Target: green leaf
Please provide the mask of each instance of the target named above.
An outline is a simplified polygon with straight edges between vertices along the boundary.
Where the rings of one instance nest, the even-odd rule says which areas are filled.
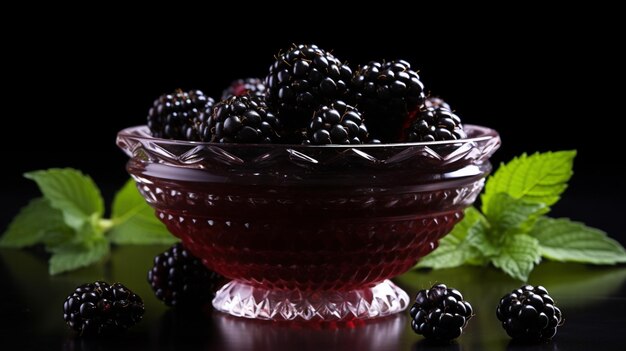
[[[486,213],[490,198],[499,193],[505,193],[517,199],[522,199],[528,202],[543,203],[550,206],[557,202],[561,194],[567,187],[567,183],[573,173],[573,161],[577,151],[560,151],[556,152],[536,153],[530,156],[523,154],[506,164],[502,164],[493,176],[489,177],[485,187],[485,192],[482,197],[482,211]]]
[[[537,221],[530,234],[538,240],[541,254],[545,257],[557,261],[565,261],[598,264],[605,264],[626,263],[626,250],[617,242],[607,236],[605,232],[597,229],[588,227],[581,223],[571,221],[565,218],[557,219],[542,217]]]
[[[76,231],[64,224],[63,222],[64,226],[55,230],[48,231],[44,237],[43,242],[48,252],[53,252],[54,248],[58,246],[75,240],[76,235]]]
[[[534,266],[540,262],[541,258],[539,250],[539,243],[537,239],[525,234],[519,234],[506,236],[502,243],[501,249],[499,255],[491,259],[492,264],[503,271],[510,276],[519,280],[526,281]]]
[[[500,253],[501,238],[499,237],[493,238],[490,232],[489,224],[485,222],[477,222],[475,228],[474,228],[468,232],[467,242],[476,250],[480,252],[483,256],[488,258],[499,255]]]
[[[476,262],[481,258],[480,252],[472,247],[466,239],[470,231],[475,230],[480,230],[483,226],[478,222],[484,222],[485,219],[481,213],[473,207],[471,207],[465,210],[465,216],[463,220],[456,225],[450,233],[440,240],[438,248],[418,262],[415,268],[432,268],[436,269],[457,267],[469,261]]]
[[[525,154],[502,166],[488,179],[482,199],[482,215],[474,209],[468,210],[466,218],[453,229],[450,234],[440,240],[439,248],[423,259],[416,267],[449,268],[465,264],[482,265],[489,262],[512,277],[525,281],[536,264],[540,263],[542,255],[553,260],[601,264],[626,263],[626,250],[617,242],[611,239],[603,232],[566,219],[552,219],[542,216],[546,214],[567,187],[567,183],[573,174],[572,169],[576,151],[561,151],[557,152],[537,153],[529,156]]]
[[[145,201],[138,191],[135,182],[131,178],[115,196],[112,209],[112,216],[113,226],[109,234],[109,239],[116,244],[170,244],[176,242],[177,238],[170,234],[164,224],[155,216],[154,211]]]
[[[542,203],[533,203],[525,201],[521,199],[516,199],[505,193],[498,193],[490,197],[484,212],[489,221],[491,227],[491,231],[496,235],[502,235],[522,233],[527,232],[533,225],[540,216],[548,212],[548,207]]]
[[[144,199],[140,194],[137,188],[136,182],[131,177],[115,195],[112,206],[112,219],[118,219],[138,212],[146,206],[149,207],[146,203]]]
[[[46,242],[46,236],[52,237],[58,234],[64,233],[68,229],[63,221],[63,217],[61,212],[51,207],[48,201],[43,198],[38,198],[31,201],[29,204],[22,208],[18,214],[9,225],[8,229],[0,239],[0,247],[4,247],[21,248],[44,242]]]
[[[49,273],[53,275],[83,267],[85,267],[99,261],[109,253],[109,242],[101,236],[85,243],[71,243],[59,246],[55,249],[49,262]]]
[[[25,177],[36,182],[44,196],[50,203],[52,207],[62,212],[66,224],[77,230],[81,228],[85,222],[92,220],[93,216],[102,217],[104,210],[103,200],[99,190],[91,178],[77,170],[69,168],[63,169],[53,169],[30,172],[25,174]]]

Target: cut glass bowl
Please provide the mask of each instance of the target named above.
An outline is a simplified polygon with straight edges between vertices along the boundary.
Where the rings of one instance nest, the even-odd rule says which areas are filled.
[[[469,138],[456,141],[392,144],[311,146],[307,145],[280,145],[223,144],[168,140],[152,137],[145,126],[127,128],[118,133],[117,144],[131,157],[126,168],[137,183],[140,192],[172,234],[181,239],[185,246],[208,267],[232,280],[217,292],[212,304],[216,309],[236,316],[269,320],[332,321],[383,317],[403,310],[410,304],[407,294],[389,280],[413,267],[419,259],[436,248],[439,239],[448,233],[463,216],[463,210],[475,201],[491,168],[488,159],[501,144],[497,131],[474,125],[464,125]]]

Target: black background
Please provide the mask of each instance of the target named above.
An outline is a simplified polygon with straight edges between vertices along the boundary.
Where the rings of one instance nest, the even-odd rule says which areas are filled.
[[[2,151],[0,193],[0,233],[26,201],[38,194],[35,185],[21,176],[23,172],[51,167],[76,167],[93,176],[108,201],[128,177],[124,169],[126,157],[115,145],[115,134],[124,127],[144,123],[147,110],[156,96],[176,88],[199,88],[216,97],[234,78],[264,75],[275,52],[294,43],[315,43],[354,65],[371,60],[405,58],[419,70],[427,89],[449,101],[465,122],[489,126],[499,131],[504,143],[493,159],[495,165],[523,152],[578,149],[572,184],[551,214],[566,216],[602,229],[626,246],[622,221],[626,186],[623,168],[624,71],[622,13],[597,2],[577,8],[572,5],[551,9],[524,4],[509,8],[482,7],[473,2],[461,10],[449,4],[440,9],[425,8],[423,1],[412,4],[417,10],[387,1],[340,11],[337,4],[325,5],[319,2],[288,2],[279,10],[263,3],[252,18],[243,3],[205,4],[208,9],[179,4],[160,8],[154,3],[140,9],[99,7],[90,9],[77,5],[39,5],[24,9],[4,9],[6,20],[0,21],[1,80],[0,147]],[[181,345],[199,342],[199,348],[240,349],[239,344],[249,342],[256,349],[290,347],[283,341],[296,338],[298,348],[315,349],[362,345],[358,349],[374,349],[376,344],[363,344],[379,338],[411,350],[425,349],[404,320],[401,338],[382,329],[357,328],[351,333],[324,333],[267,328],[214,313],[208,321],[183,323],[155,299],[144,280],[151,259],[162,247],[124,246],[113,249],[111,261],[61,276],[48,276],[44,258],[17,249],[0,252],[0,309],[5,317],[0,320],[1,345],[14,343],[23,350],[56,349],[71,350],[180,349]],[[548,285],[567,312],[567,324],[551,344],[513,348],[496,324],[471,323],[460,344],[441,349],[584,350],[599,345],[604,349],[623,349],[624,284],[623,269],[571,264],[543,263],[533,272],[532,283]],[[123,338],[106,343],[75,337],[60,321],[59,302],[71,289],[97,275],[131,284],[149,305],[144,322]],[[404,287],[410,294],[437,278],[460,289],[485,312],[502,293],[519,284],[494,270],[464,267],[407,276],[414,285]],[[312,343],[301,344],[302,335]]]
[[[444,9],[415,12],[393,4],[362,7],[363,12],[338,13],[331,7],[319,7],[319,14],[303,6],[309,17],[288,11],[278,19],[261,15],[253,19],[239,16],[238,9],[196,11],[196,16],[174,12],[168,17],[141,14],[90,12],[80,16],[31,16],[5,32],[5,87],[11,92],[4,96],[6,111],[2,123],[3,174],[0,231],[27,200],[38,194],[35,186],[20,176],[25,171],[54,167],[76,167],[91,175],[101,187],[107,200],[126,178],[124,154],[115,146],[115,133],[125,127],[144,123],[148,108],[159,94],[178,88],[199,88],[216,97],[235,78],[264,75],[276,51],[293,43],[315,43],[334,52],[336,56],[354,65],[374,60],[404,58],[419,70],[428,91],[445,98],[465,121],[498,129],[504,144],[493,159],[495,165],[523,152],[578,149],[574,178],[561,203],[554,208],[554,216],[567,216],[606,230],[613,237],[626,244],[620,218],[625,192],[620,142],[624,130],[617,126],[623,118],[622,58],[618,52],[623,41],[610,9],[558,9],[530,8],[510,10],[492,9],[493,14],[474,8],[467,9],[483,14],[454,17]],[[226,24],[217,23],[216,17],[225,19]]]

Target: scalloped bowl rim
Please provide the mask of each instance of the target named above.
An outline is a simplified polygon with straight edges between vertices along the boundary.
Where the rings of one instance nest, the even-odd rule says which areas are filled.
[[[309,149],[343,149],[366,148],[401,147],[424,146],[437,146],[463,143],[480,142],[495,138],[500,138],[498,132],[494,129],[478,125],[470,124],[464,124],[465,131],[474,131],[480,134],[474,137],[454,140],[437,141],[427,142],[399,143],[373,144],[339,144],[317,145],[289,144],[280,144],[224,143],[192,141],[158,138],[150,135],[147,125],[140,125],[124,128],[118,133],[118,137],[128,137],[148,141],[157,141],[161,143],[174,145],[197,146],[210,146],[240,148],[263,147],[263,148],[272,147],[290,149],[304,148]]]

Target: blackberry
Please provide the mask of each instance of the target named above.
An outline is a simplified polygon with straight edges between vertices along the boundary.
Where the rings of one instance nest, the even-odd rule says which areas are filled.
[[[352,70],[331,54],[319,48],[315,45],[293,45],[290,49],[277,55],[276,60],[270,67],[265,82],[267,89],[266,96],[268,104],[273,110],[277,111],[283,125],[292,131],[304,130],[313,113],[322,105],[330,103],[335,100],[343,98],[347,93],[352,75]]]
[[[193,90],[186,92],[179,89],[174,92],[175,93],[162,95],[154,101],[153,106],[148,113],[147,124],[153,136],[159,138],[182,140],[199,140],[197,126],[199,114],[206,108],[212,106],[214,102],[212,98],[205,96],[203,92],[199,90]]]
[[[211,301],[213,297],[215,289],[222,278],[216,273],[211,271],[204,266],[200,260],[196,258],[179,243],[177,243],[161,254],[154,258],[154,264],[152,268],[148,273],[147,279],[153,290],[157,298],[163,301],[167,306],[183,306],[194,307]]]
[[[198,115],[194,121],[195,126],[198,140],[205,142],[210,142],[213,136],[211,128],[213,127],[211,122],[211,118],[215,104],[209,103]]]
[[[362,144],[367,141],[368,135],[367,129],[363,122],[360,112],[353,107],[346,104],[342,101],[335,101],[329,106],[322,106],[319,110],[315,112],[308,128],[304,143],[317,145],[328,144]]]
[[[558,326],[562,325],[562,315],[560,309],[556,307],[554,301],[549,295],[547,290],[541,286],[524,285],[518,289],[513,290],[512,292],[503,296],[498,305],[496,311],[497,318],[502,322],[502,326],[510,337],[516,340],[527,342],[533,342],[546,341],[552,338],[556,334]]]
[[[248,78],[244,79],[240,79],[233,81],[229,87],[222,92],[221,100],[225,100],[233,96],[249,95],[260,96],[264,96],[266,88],[262,80],[258,78]]]
[[[144,312],[144,305],[142,299],[120,283],[110,285],[105,282],[98,281],[82,285],[76,288],[74,292],[67,297],[63,305],[64,319],[69,326],[83,335],[94,335],[114,333],[125,330],[142,320]]]
[[[436,284],[428,290],[421,290],[416,294],[415,302],[410,310],[411,322],[412,329],[418,334],[424,335],[427,339],[431,339],[441,341],[447,341],[459,337],[470,319],[473,315],[473,310],[469,302],[464,301],[462,294],[457,289],[449,288],[443,284]]]
[[[204,119],[199,128],[203,140],[208,141],[224,143],[274,143],[278,142],[280,138],[279,133],[281,128],[279,121],[268,108],[263,97],[246,95],[241,96],[234,96],[215,105],[210,116],[200,116]]]
[[[405,141],[412,142],[424,142],[462,139],[467,137],[463,129],[460,118],[449,110],[442,107],[425,107],[419,114],[416,120],[412,122],[408,129],[405,130]]]
[[[452,110],[450,106],[447,102],[440,98],[438,97],[430,96],[426,98],[425,103],[425,107],[431,107],[436,108],[440,107],[445,109]]]
[[[363,66],[356,72],[352,80],[353,98],[356,105],[363,113],[371,134],[383,142],[397,142],[400,137],[403,126],[425,101],[424,87],[417,73],[412,70],[409,63],[401,60],[384,63],[372,62]]]
[[[199,110],[199,113],[197,113],[193,120],[193,126],[187,134],[187,140],[194,141],[208,141],[210,138],[210,130],[202,130],[207,124],[207,116],[211,115],[215,102],[213,98],[207,96],[207,101],[203,108]]]

